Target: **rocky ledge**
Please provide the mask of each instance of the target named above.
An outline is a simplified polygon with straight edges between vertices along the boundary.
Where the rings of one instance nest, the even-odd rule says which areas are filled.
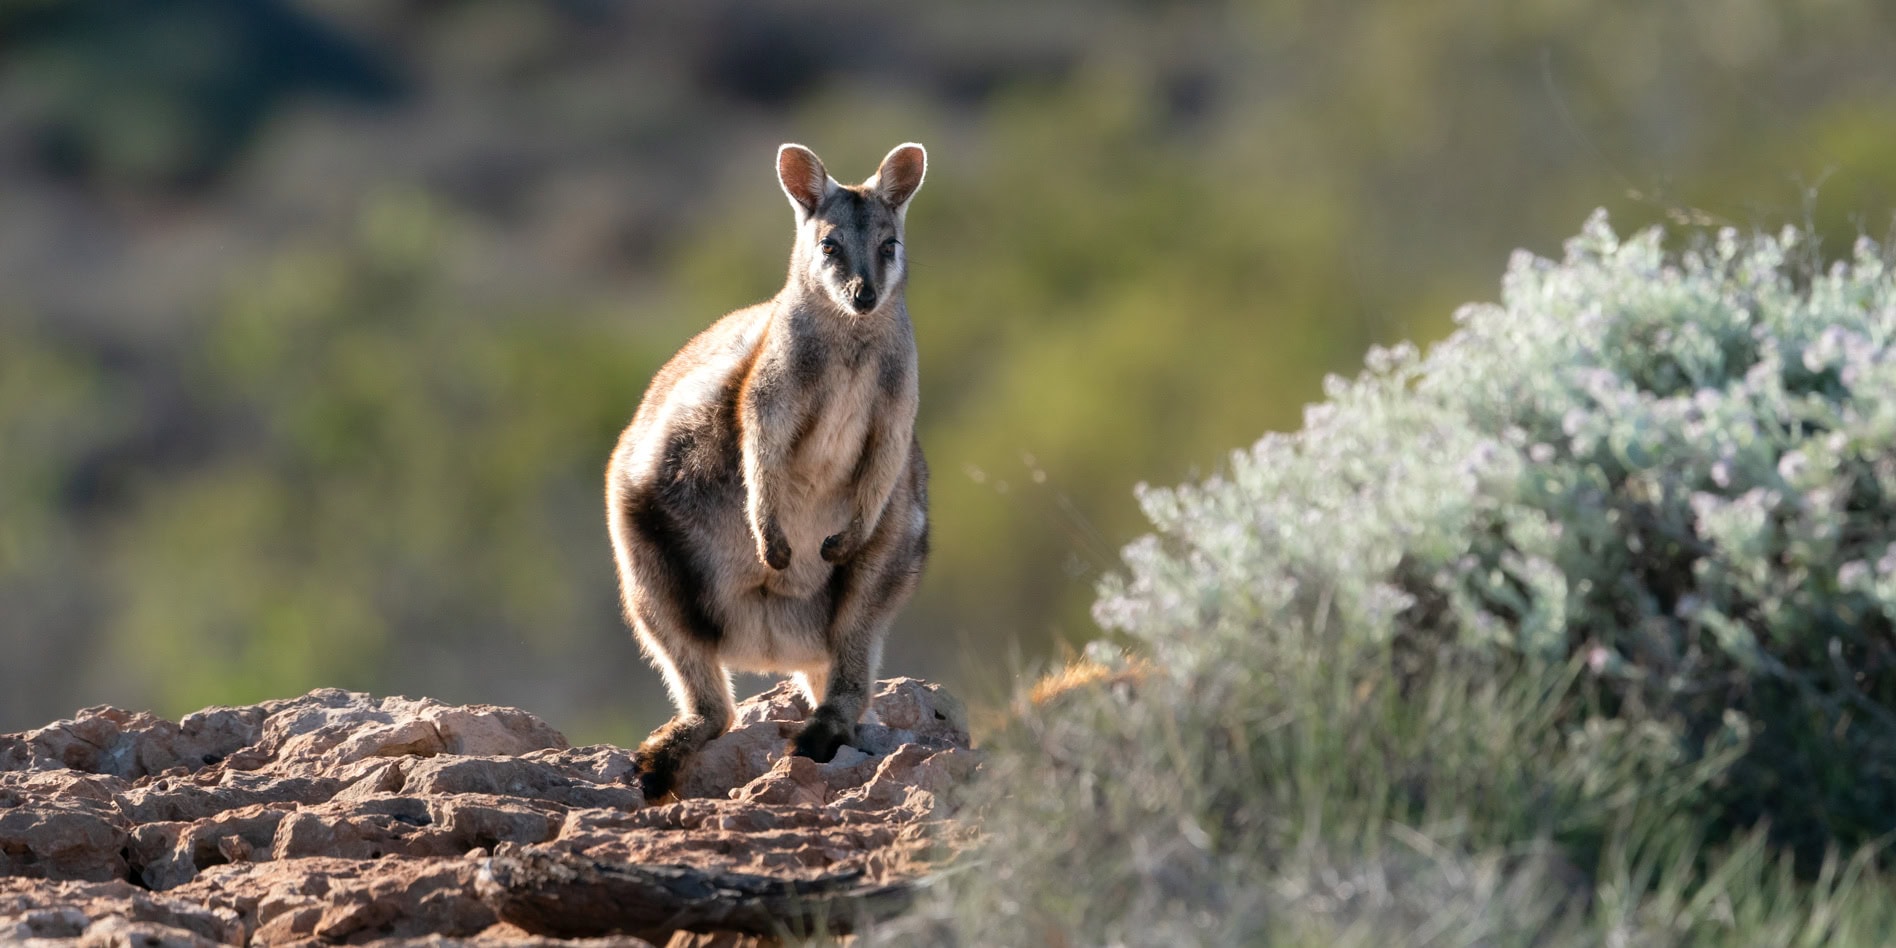
[[[542,946],[580,937],[595,945],[732,943],[823,928],[835,934],[902,908],[911,885],[941,865],[968,836],[949,816],[944,791],[968,778],[977,765],[960,703],[932,683],[897,678],[882,684],[872,705],[881,723],[861,726],[858,744],[825,765],[783,755],[784,744],[809,709],[787,683],[742,703],[734,730],[707,746],[683,777],[677,800],[642,800],[629,751],[608,745],[573,748],[558,731],[525,711],[326,690],[247,707],[206,709],[178,722],[102,706],[27,733],[0,735],[0,943],[67,940],[98,945],[357,944],[393,939]]]

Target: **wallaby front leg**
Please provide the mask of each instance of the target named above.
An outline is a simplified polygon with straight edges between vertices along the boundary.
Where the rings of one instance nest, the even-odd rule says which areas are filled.
[[[741,449],[746,495],[746,514],[760,561],[780,572],[789,566],[793,553],[780,521],[784,500],[784,476],[794,444],[797,412],[786,391],[763,366],[752,373],[740,400]]]
[[[899,477],[904,473],[913,438],[912,423],[905,425],[895,421],[879,421],[871,426],[853,476],[852,519],[842,532],[826,538],[819,553],[826,562],[839,565],[854,556],[879,525]]]

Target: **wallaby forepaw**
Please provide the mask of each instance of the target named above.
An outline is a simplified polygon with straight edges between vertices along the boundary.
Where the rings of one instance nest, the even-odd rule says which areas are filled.
[[[791,753],[796,756],[806,757],[820,763],[830,762],[842,746],[853,743],[855,739],[855,726],[833,710],[819,707],[792,742]]]
[[[820,555],[823,560],[832,564],[840,564],[851,558],[856,551],[856,542],[845,534],[836,534],[825,539],[820,550]]]
[[[856,517],[840,532],[825,539],[820,550],[820,557],[831,564],[840,564],[854,557],[860,548],[867,531],[862,517]]]
[[[762,560],[773,570],[782,571],[789,567],[792,557],[792,551],[788,541],[780,529],[767,528],[760,550]]]

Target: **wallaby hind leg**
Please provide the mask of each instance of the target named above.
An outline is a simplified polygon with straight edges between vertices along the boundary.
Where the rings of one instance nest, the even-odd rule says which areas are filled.
[[[856,741],[856,724],[868,704],[881,652],[879,636],[854,636],[846,648],[838,651],[834,660],[836,672],[830,676],[828,691],[792,742],[791,753],[823,763],[830,762],[841,747]]]
[[[808,669],[796,672],[792,676],[794,681],[805,697],[809,708],[813,710],[820,705],[827,689],[828,669]]]
[[[678,715],[643,741],[635,755],[641,788],[647,801],[655,801],[674,790],[678,774],[693,753],[729,728],[735,716],[730,678],[718,660],[715,646],[722,632],[701,600],[702,578],[683,544],[682,531],[648,491],[626,490],[612,507],[609,524],[627,613],[643,651],[662,674]]]
[[[791,744],[791,753],[828,763],[840,747],[856,741],[856,725],[868,709],[887,629],[916,586],[925,550],[925,531],[918,533],[908,524],[909,514],[890,511],[877,540],[854,560],[842,566],[830,633],[833,658],[820,702]]]
[[[641,790],[647,802],[655,802],[673,791],[683,766],[700,748],[729,729],[735,715],[730,679],[709,649],[682,643],[663,657],[668,660],[667,679],[674,679],[679,714],[651,734],[634,753]]]

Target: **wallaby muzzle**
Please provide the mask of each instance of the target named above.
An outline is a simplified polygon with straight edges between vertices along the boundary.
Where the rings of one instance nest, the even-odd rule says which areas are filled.
[[[866,279],[860,279],[845,287],[850,292],[850,301],[858,313],[866,313],[875,308],[878,298],[877,292],[873,284]]]

